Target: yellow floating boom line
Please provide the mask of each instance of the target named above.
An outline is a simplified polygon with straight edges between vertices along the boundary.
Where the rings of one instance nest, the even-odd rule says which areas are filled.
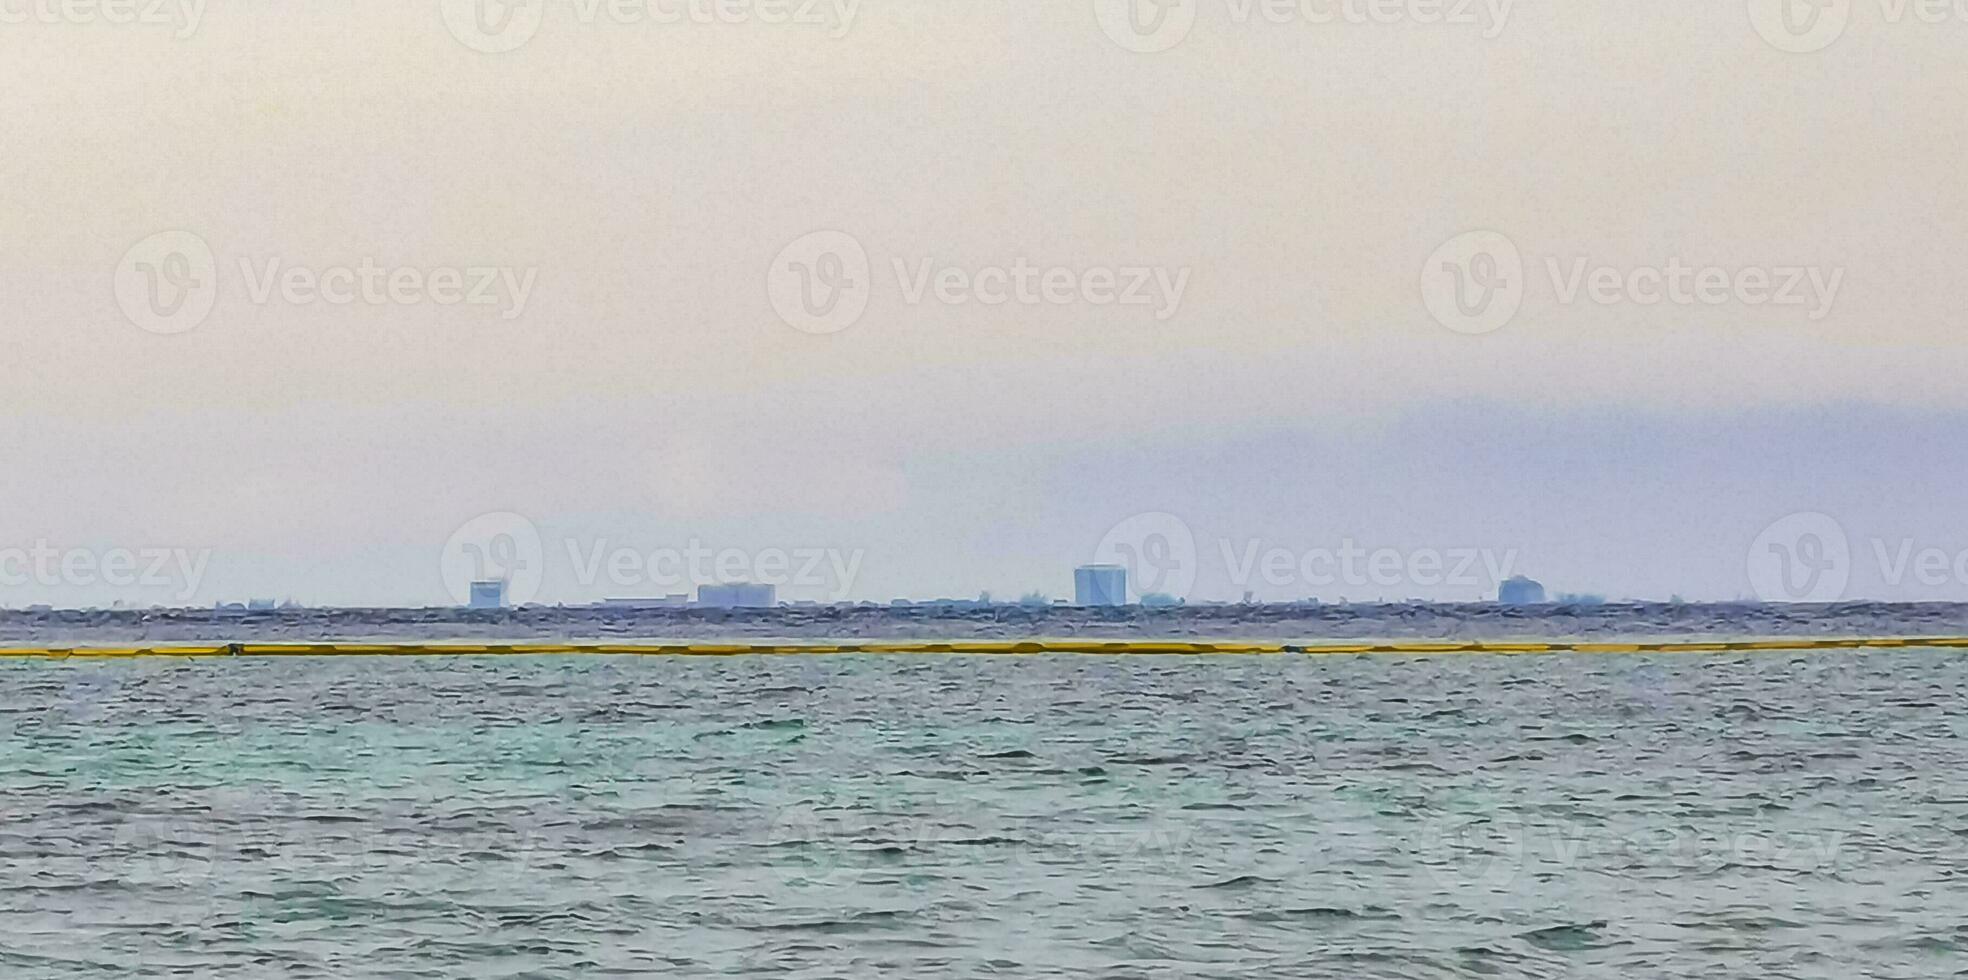
[[[1630,641],[1439,641],[1419,640],[1297,643],[1282,642],[1055,639],[988,641],[787,641],[774,643],[584,642],[332,642],[184,644],[108,647],[0,647],[0,659],[56,659],[366,657],[606,656],[681,657],[883,655],[1014,656],[1049,655],[1204,656],[1304,655],[1309,656],[1503,654],[1687,654],[1746,651],[1850,650],[1904,648],[1968,648],[1968,637],[1832,637],[1673,641],[1636,640]]]

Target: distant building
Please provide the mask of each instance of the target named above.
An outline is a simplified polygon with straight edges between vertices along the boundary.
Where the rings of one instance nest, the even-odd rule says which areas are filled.
[[[472,581],[470,585],[468,608],[475,609],[497,609],[504,608],[506,604],[506,583],[501,580]]]
[[[216,612],[226,615],[243,615],[248,613],[267,612],[275,611],[280,608],[276,601],[271,599],[250,599],[245,602],[218,602],[213,606]],[[119,605],[113,605],[112,608],[122,608],[119,601]]]
[[[600,606],[605,609],[624,610],[632,610],[674,608],[680,608],[688,605],[689,598],[687,594],[672,594],[661,597],[608,598],[601,601]]]
[[[1502,583],[1499,589],[1498,602],[1505,605],[1529,605],[1542,604],[1546,602],[1545,588],[1541,583],[1523,576],[1515,576]]]
[[[776,605],[776,588],[771,585],[758,585],[746,583],[732,583],[728,584],[699,586],[697,599],[698,605],[713,608],[769,608]]]
[[[1125,606],[1127,602],[1127,573],[1124,567],[1116,565],[1088,565],[1075,569],[1075,585],[1076,605],[1083,607],[1102,607]]]

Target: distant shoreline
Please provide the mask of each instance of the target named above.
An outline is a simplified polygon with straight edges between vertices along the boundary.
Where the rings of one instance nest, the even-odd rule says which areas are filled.
[[[611,641],[936,640],[1090,639],[1195,641],[1442,640],[1742,639],[1747,637],[1968,636],[1968,603],[1847,603],[1824,605],[1780,605],[1753,603],[1611,603],[1586,606],[1502,606],[1494,604],[1311,605],[1299,604],[1103,608],[994,606],[977,608],[840,606],[760,609],[537,607],[503,610],[427,609],[290,609],[246,612],[194,610],[0,611],[0,645],[241,642]]]
[[[1831,651],[1968,650],[1968,637],[1854,637],[1671,641],[1658,640],[1525,642],[1420,640],[1310,643],[1080,639],[964,641],[851,641],[805,640],[734,643],[642,642],[563,643],[541,642],[418,642],[396,643],[332,642],[188,644],[148,644],[131,647],[84,646],[0,647],[0,660],[256,659],[401,658],[472,659],[527,657],[671,658],[718,659],[741,657],[837,657],[850,656],[984,657],[1077,656],[1110,657],[1220,657],[1497,656],[1793,654]]]

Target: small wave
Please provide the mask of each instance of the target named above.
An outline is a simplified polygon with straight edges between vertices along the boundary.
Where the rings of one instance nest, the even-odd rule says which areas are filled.
[[[1359,911],[1338,907],[1313,906],[1281,909],[1269,909],[1237,913],[1233,917],[1255,922],[1320,921],[1335,921],[1398,918],[1389,910],[1374,906],[1369,906]]]
[[[908,911],[885,910],[856,913],[848,916],[740,925],[740,929],[759,932],[816,932],[826,934],[846,934],[898,927],[916,914]]]
[[[1200,886],[1203,890],[1241,890],[1263,885],[1278,883],[1278,879],[1269,878],[1255,875],[1239,875],[1231,878]]]
[[[1520,934],[1519,937],[1534,946],[1551,951],[1573,951],[1600,948],[1606,945],[1600,932],[1609,924],[1604,920],[1596,920],[1588,923],[1553,926]]]

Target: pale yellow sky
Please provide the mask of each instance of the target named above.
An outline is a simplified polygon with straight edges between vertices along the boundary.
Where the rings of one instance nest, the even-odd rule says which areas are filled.
[[[1332,0],[1333,23],[1238,0],[1191,0],[1192,27],[1168,51],[1134,52],[1103,30],[1095,2],[816,4],[820,24],[762,22],[777,7],[728,0],[729,23],[621,23],[646,4],[546,3],[536,30],[510,52],[481,53],[447,27],[444,3],[263,5],[217,0],[171,23],[108,24],[98,4],[0,0],[0,107],[0,331],[13,458],[43,480],[11,481],[0,538],[166,537],[252,554],[261,573],[341,601],[435,598],[423,568],[389,573],[372,593],[351,580],[366,547],[419,555],[477,512],[657,514],[665,527],[783,523],[875,539],[958,506],[920,469],[961,442],[1026,494],[1044,480],[1024,463],[1101,429],[1175,447],[1276,426],[1352,432],[1473,396],[1560,418],[1609,411],[1722,416],[1859,402],[1930,411],[1962,410],[1968,353],[1958,275],[1968,237],[1968,182],[1961,181],[1968,20],[1930,23],[1886,0],[1859,2],[1823,51],[1789,51],[1758,32],[1759,0],[1672,5],[1511,3],[1501,24],[1478,3],[1471,24],[1423,24],[1428,0],[1384,5],[1385,24]],[[1007,302],[911,297],[910,271],[1007,269],[1022,261],[1042,270],[1153,270],[1184,285],[1174,303]],[[783,248],[815,230],[847,232],[867,253],[866,312],[835,333],[795,330],[775,310],[768,279]],[[1519,252],[1521,309],[1491,333],[1458,333],[1431,315],[1425,283],[1438,248],[1471,230],[1497,231]],[[212,310],[178,333],[141,329],[119,304],[119,273],[138,277],[136,245],[171,229],[190,233],[211,250]],[[417,275],[491,269],[486,305],[439,303],[436,290],[337,305],[307,291],[364,264]],[[1678,264],[1730,277],[1722,302],[1639,302],[1632,282]],[[1734,292],[1743,271],[1796,281],[1798,303],[1745,301]],[[297,297],[261,280],[296,269],[315,281]],[[1038,572],[1007,557],[977,578],[999,582]],[[1588,281],[1601,266],[1618,282],[1601,303]],[[892,557],[901,583],[934,559]],[[338,547],[342,566],[318,574],[310,563]]]

